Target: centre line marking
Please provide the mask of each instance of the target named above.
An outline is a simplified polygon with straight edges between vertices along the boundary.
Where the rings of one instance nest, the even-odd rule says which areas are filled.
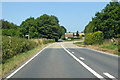
[[[81,60],[86,60],[82,57],[80,57]]]
[[[109,78],[114,78],[114,79],[116,78],[108,73],[102,73],[105,75]]]
[[[84,63],[71,53],[65,48],[64,49],[63,45],[61,45],[64,50],[70,55],[77,61],[84,67],[94,75],[98,78],[102,80],[103,80],[104,77],[103,77],[99,74],[96,72],[91,68]]]
[[[72,53],[74,53],[73,51]]]

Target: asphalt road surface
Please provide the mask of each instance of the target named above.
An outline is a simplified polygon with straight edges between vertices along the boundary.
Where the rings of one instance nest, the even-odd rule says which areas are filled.
[[[84,48],[81,48],[73,44],[71,43],[73,42],[57,42],[59,43],[55,43],[47,47],[43,50],[33,59],[27,63],[23,66],[21,67],[23,68],[17,69],[7,77],[10,78],[92,78],[90,79],[94,78],[103,79],[107,78],[115,80],[119,79],[118,78],[118,73],[120,70],[118,67],[118,57],[116,56],[109,55],[99,52]]]

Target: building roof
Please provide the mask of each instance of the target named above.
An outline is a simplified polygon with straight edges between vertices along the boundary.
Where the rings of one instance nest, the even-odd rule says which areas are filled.
[[[73,33],[65,33],[65,37],[73,37],[73,34]],[[86,35],[83,33],[79,33],[79,36]],[[74,33],[74,35],[76,35],[76,33]]]
[[[73,37],[73,33],[65,33],[65,37]]]

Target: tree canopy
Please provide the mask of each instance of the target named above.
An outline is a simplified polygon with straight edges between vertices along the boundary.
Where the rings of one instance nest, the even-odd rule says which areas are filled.
[[[106,5],[106,7],[102,10],[100,11],[102,12],[98,12],[96,13],[94,18],[92,18],[92,22],[91,20],[88,25],[85,27],[84,32],[85,33],[95,32],[98,31],[102,31],[104,34],[105,36],[103,37],[108,39],[114,37],[120,37],[120,4],[117,2],[110,2],[110,3]]]
[[[12,36],[25,37],[25,35],[29,35],[30,38],[45,38],[50,39],[61,38],[61,36],[65,34],[66,30],[64,26],[60,26],[59,23],[59,21],[57,17],[52,15],[50,16],[46,14],[41,15],[43,16],[37,17],[35,20],[34,17],[27,18],[26,20],[21,23],[19,27],[18,26],[13,24],[14,23],[10,23],[7,21],[2,20],[3,26],[2,25],[3,32],[4,34],[2,35],[5,35],[9,34],[9,35],[7,36]],[[10,34],[8,33],[12,33],[13,31],[14,35],[12,34]],[[17,33],[14,33],[15,30]]]

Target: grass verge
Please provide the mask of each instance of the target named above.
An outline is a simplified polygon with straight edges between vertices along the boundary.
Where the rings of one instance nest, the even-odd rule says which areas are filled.
[[[77,43],[73,43],[76,44],[78,46],[82,47],[89,48],[102,51],[112,54],[119,55],[120,57],[120,52],[118,52],[117,45],[114,45],[110,43],[106,42],[102,43],[104,44],[98,45],[99,44],[91,45],[84,45],[84,42],[75,42]]]
[[[33,49],[23,53],[17,55],[7,60],[4,64],[0,64],[0,68],[2,66],[1,70],[2,68],[2,78],[4,78],[7,73],[11,72],[11,71],[19,66],[24,62],[29,59],[33,56],[38,52],[48,45],[48,44],[45,44],[40,47],[37,47]],[[52,43],[48,43],[50,44]]]
[[[84,45],[84,43],[82,42],[76,42],[73,44],[77,44]]]
[[[110,49],[108,50],[113,50],[117,49],[117,46],[115,45],[109,44],[111,45],[105,45],[99,48]]]

